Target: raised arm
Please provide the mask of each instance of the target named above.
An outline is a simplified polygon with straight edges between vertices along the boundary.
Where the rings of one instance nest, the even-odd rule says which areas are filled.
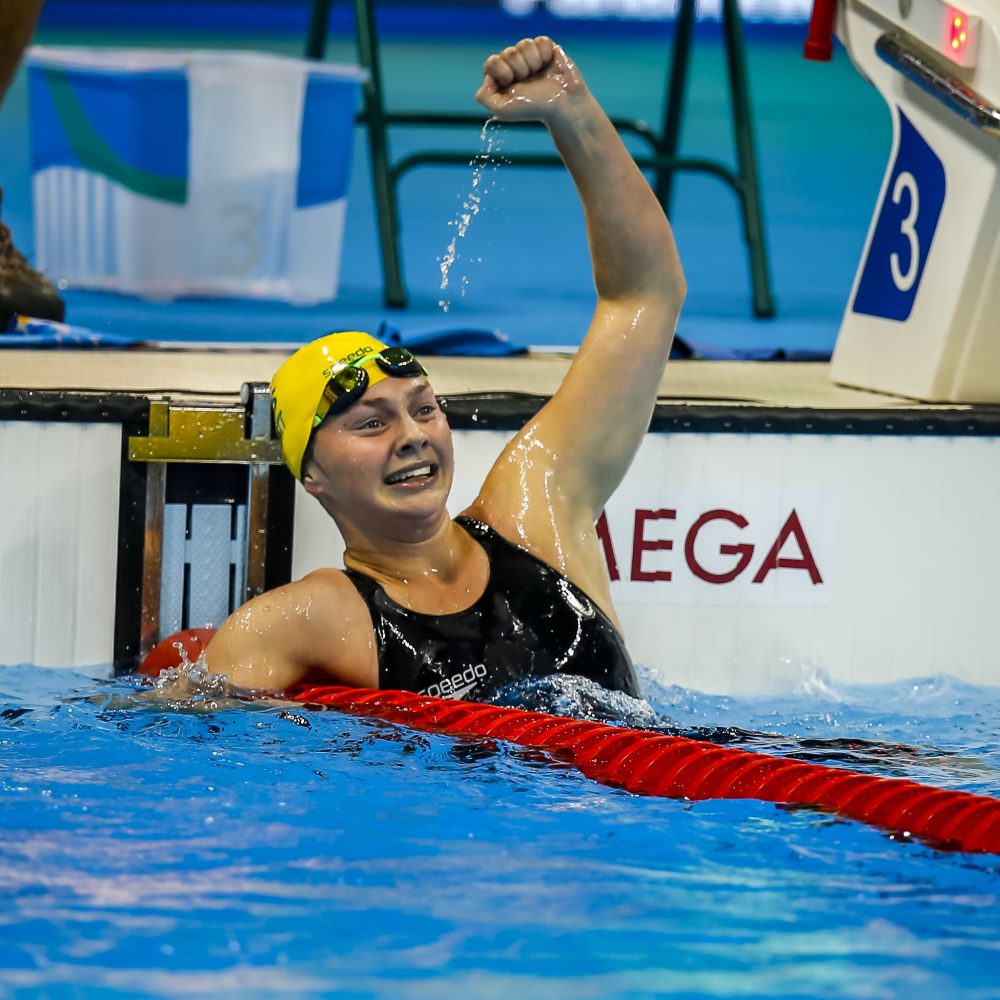
[[[576,185],[583,206],[597,294],[596,309],[581,347],[560,389],[507,450],[487,479],[481,499],[487,505],[511,506],[518,490],[529,493],[519,501],[530,506],[541,489],[549,499],[557,489],[573,514],[596,518],[624,475],[648,427],[686,287],[671,229],[655,196],[609,120],[564,51],[545,36],[522,41],[485,61],[485,79],[476,97],[497,118],[507,121],[538,120],[546,125]],[[525,460],[526,451],[547,453],[546,463]],[[558,247],[559,234],[543,234],[543,239]]]

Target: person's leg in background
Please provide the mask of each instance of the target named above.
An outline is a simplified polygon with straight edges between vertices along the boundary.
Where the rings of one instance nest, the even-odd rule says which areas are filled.
[[[14,245],[9,228],[0,220],[0,331],[5,330],[13,315],[21,314],[60,321],[64,318],[64,305],[54,286],[30,266]],[[3,0],[0,4],[0,104],[12,81],[24,51],[33,35],[44,0]],[[0,189],[0,207],[2,207],[2,189]]]

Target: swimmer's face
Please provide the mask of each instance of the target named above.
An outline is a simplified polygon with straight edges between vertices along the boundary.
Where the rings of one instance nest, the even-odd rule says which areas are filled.
[[[438,518],[444,510],[453,479],[453,450],[450,428],[426,377],[382,379],[344,412],[328,417],[315,433],[310,462],[303,477],[303,484],[339,522],[378,531],[379,519],[390,514],[418,518]]]

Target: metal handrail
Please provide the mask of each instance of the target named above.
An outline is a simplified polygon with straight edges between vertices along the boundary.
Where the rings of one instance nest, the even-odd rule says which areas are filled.
[[[706,172],[730,185],[738,198],[747,248],[752,290],[752,313],[759,318],[774,317],[776,308],[772,291],[749,98],[748,76],[738,0],[722,0],[722,15],[738,168],[734,171],[715,160],[677,157],[695,19],[695,0],[680,0],[669,78],[666,88],[663,124],[660,134],[638,119],[612,119],[617,128],[643,138],[657,154],[652,157],[635,157],[641,168],[655,171],[654,192],[669,215],[674,173],[681,171]],[[381,58],[373,0],[354,0],[356,36],[359,60],[369,75],[363,88],[364,110],[356,119],[367,127],[370,160],[377,210],[386,306],[403,307],[407,301],[399,236],[397,185],[403,174],[416,167],[431,164],[450,165],[474,162],[479,154],[429,149],[393,162],[388,149],[387,127],[396,125],[481,126],[484,118],[476,114],[438,111],[387,111],[382,88]],[[306,52],[307,58],[323,59],[331,0],[312,0]],[[503,161],[518,166],[547,166],[561,162],[551,154],[504,154]]]

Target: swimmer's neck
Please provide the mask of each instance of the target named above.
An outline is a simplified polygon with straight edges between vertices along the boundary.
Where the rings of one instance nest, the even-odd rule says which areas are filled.
[[[346,543],[344,562],[346,568],[367,574],[383,584],[396,583],[415,584],[424,578],[439,585],[460,578],[469,562],[469,553],[477,547],[473,539],[447,515],[432,527],[420,525],[396,526],[398,530],[393,533],[379,533],[377,538],[358,531],[343,531]]]

